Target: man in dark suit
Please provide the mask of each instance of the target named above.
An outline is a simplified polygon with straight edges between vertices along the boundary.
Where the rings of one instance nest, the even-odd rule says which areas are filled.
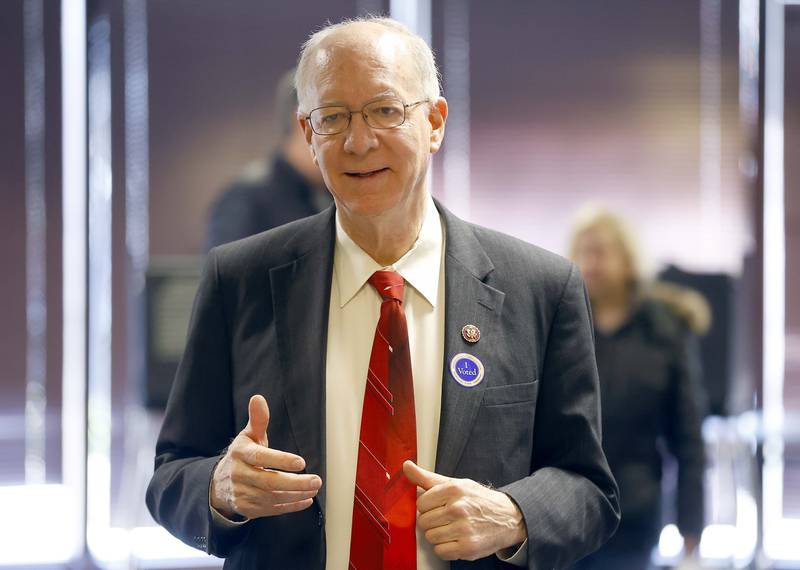
[[[601,448],[597,377],[587,296],[577,269],[568,261],[510,237],[459,220],[431,198],[426,177],[431,154],[441,146],[447,113],[432,55],[425,42],[391,19],[372,19],[327,26],[305,43],[298,67],[299,123],[336,205],[322,213],[211,251],[196,301],[187,344],[157,446],[156,469],[148,491],[148,505],[156,520],[184,541],[226,559],[226,568],[392,568],[499,567],[562,568],[597,548],[612,534],[619,520],[617,490]]]

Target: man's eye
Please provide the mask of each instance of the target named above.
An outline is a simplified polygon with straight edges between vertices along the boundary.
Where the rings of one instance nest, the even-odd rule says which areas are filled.
[[[387,117],[395,115],[399,112],[398,108],[393,106],[384,106],[377,109],[379,115]]]
[[[343,116],[343,114],[339,112],[340,113],[333,113],[327,114],[322,116],[321,121],[321,122],[328,123],[336,122],[340,120]]]

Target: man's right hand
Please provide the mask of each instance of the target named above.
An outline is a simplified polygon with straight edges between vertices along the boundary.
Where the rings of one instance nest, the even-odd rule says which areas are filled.
[[[269,448],[267,434],[269,419],[269,408],[264,396],[254,394],[249,401],[249,419],[247,425],[232,442],[225,455],[214,470],[211,487],[211,506],[228,518],[238,515],[251,519],[299,511],[310,507],[322,484],[318,475],[298,473],[305,468],[305,459],[296,455]]]

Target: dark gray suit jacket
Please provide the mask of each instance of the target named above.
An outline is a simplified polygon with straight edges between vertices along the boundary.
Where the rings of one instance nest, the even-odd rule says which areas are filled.
[[[445,278],[446,300],[442,404],[436,470],[443,475],[473,479],[504,491],[521,507],[528,530],[528,568],[562,568],[599,547],[614,532],[619,520],[617,489],[601,449],[598,384],[589,307],[582,281],[573,263],[526,243],[458,219],[438,204],[446,232]],[[155,472],[147,493],[147,504],[155,519],[184,542],[226,559],[226,568],[282,568],[325,569],[324,492],[309,509],[297,513],[257,519],[231,531],[214,526],[207,501],[212,470],[232,439],[248,422],[248,399],[257,392],[267,398],[271,412],[268,435],[271,447],[304,456],[308,472],[325,476],[324,448],[325,409],[324,400],[326,335],[335,238],[334,209],[210,251],[194,308],[185,353],[171,394],[156,451]],[[465,389],[450,377],[449,360],[461,351],[474,354],[485,364],[485,379],[474,389]],[[458,561],[452,567],[500,568],[509,566],[493,556],[471,563]],[[477,324],[483,335],[473,346],[461,338],[462,325]]]

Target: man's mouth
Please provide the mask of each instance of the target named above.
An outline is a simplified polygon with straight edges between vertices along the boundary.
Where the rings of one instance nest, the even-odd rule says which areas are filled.
[[[358,171],[354,171],[346,172],[345,174],[350,177],[359,178],[368,178],[372,176],[376,175],[388,170],[388,168],[379,168],[381,169]]]

